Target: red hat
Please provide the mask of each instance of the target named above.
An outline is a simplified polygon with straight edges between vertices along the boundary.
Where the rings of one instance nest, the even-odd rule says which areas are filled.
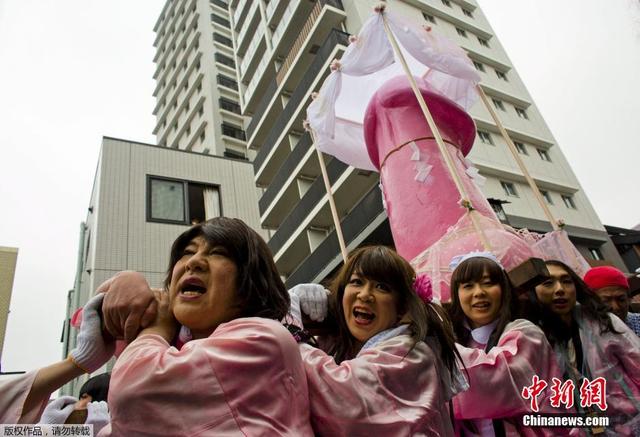
[[[616,286],[629,290],[629,284],[627,279],[623,272],[614,267],[608,266],[600,266],[589,269],[584,278],[584,282],[594,291],[605,287]]]

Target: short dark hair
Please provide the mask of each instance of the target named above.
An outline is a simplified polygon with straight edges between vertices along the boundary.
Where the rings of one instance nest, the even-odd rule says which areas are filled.
[[[336,318],[338,329],[337,339],[330,352],[338,363],[353,358],[357,355],[356,340],[349,331],[343,309],[342,302],[346,286],[354,272],[365,277],[385,284],[398,295],[398,313],[408,315],[412,336],[415,341],[424,341],[430,336],[435,337],[440,346],[440,351],[433,351],[441,357],[446,368],[453,375],[457,370],[456,360],[457,354],[450,322],[446,313],[439,307],[432,303],[424,304],[416,293],[413,285],[416,274],[412,266],[392,249],[385,246],[367,246],[355,250],[337,274],[331,285],[330,308]]]
[[[488,341],[489,347],[496,344],[506,325],[511,321],[516,313],[516,303],[512,296],[511,284],[507,275],[501,266],[489,258],[481,257],[472,257],[459,264],[454,271],[451,278],[451,305],[448,307],[456,337],[459,342],[465,344],[469,341],[470,331],[464,324],[466,318],[461,305],[458,290],[462,284],[470,282],[480,282],[486,272],[492,282],[498,284],[501,289],[501,299],[498,317],[498,322]]]
[[[262,317],[277,320],[282,320],[289,310],[290,300],[287,290],[278,273],[272,254],[263,238],[241,220],[236,218],[217,217],[195,225],[184,232],[175,240],[171,248],[169,265],[165,280],[165,286],[168,290],[171,282],[173,269],[187,246],[196,237],[203,237],[209,246],[222,246],[227,252],[230,259],[236,264],[237,270],[236,283],[238,296],[242,309],[239,317]]]
[[[79,394],[79,398],[82,398],[84,394],[91,396],[92,402],[107,401],[110,381],[110,373],[104,373],[93,377],[89,379],[84,383],[80,389]]]

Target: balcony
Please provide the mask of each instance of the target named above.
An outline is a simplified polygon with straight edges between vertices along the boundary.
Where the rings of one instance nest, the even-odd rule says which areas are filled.
[[[269,165],[267,165],[267,158],[276,152],[282,136],[286,134],[295,118],[300,116],[305,102],[313,89],[320,85],[321,80],[328,72],[328,65],[334,56],[338,45],[347,46],[349,35],[334,28],[329,34],[310,65],[301,75],[302,77],[285,108],[279,114],[274,124],[269,124],[270,130],[254,161],[254,171],[256,175],[256,182],[260,185],[268,185],[273,177],[276,169],[275,165],[284,160],[284,152],[282,159],[269,159]]]
[[[317,52],[334,29],[339,27],[345,16],[344,12],[323,0],[316,3],[301,2],[290,18],[283,18],[279,25],[284,31],[280,41],[276,41],[272,38],[272,49],[270,65],[280,59],[284,60],[289,56],[290,62],[286,68],[280,70],[281,80],[272,92],[271,81],[276,73],[269,67],[265,68],[265,73],[258,78],[255,85],[247,89],[243,95],[243,113],[255,115],[251,122],[251,127],[248,131],[251,145],[255,148],[264,142],[270,125],[261,122],[259,118],[272,119],[270,111],[282,109],[278,104],[271,106],[270,102],[275,101],[274,95],[287,95],[293,93],[298,87],[298,83],[308,72],[309,67],[316,57]],[[312,8],[319,5],[324,5],[319,16],[314,15],[309,22],[309,15]],[[291,2],[288,7],[290,8],[299,2]],[[299,30],[304,27],[307,31],[301,34]]]
[[[351,249],[367,244],[383,244],[393,246],[393,241],[386,214],[382,206],[382,196],[378,187],[374,186],[340,222],[347,247]],[[327,278],[342,262],[337,236],[334,229],[324,240],[320,245],[292,270],[284,284],[289,288],[301,283],[319,282]]]
[[[251,3],[246,0],[242,0],[238,5],[233,15],[234,30],[238,31],[241,27],[246,16],[246,6]]]
[[[228,5],[225,1],[219,0],[210,0],[210,3],[219,7],[224,10],[228,12]]]
[[[243,56],[246,50],[248,44],[252,39],[252,34],[251,30],[259,24],[260,20],[259,13],[257,14],[259,2],[256,1],[251,3],[251,6],[248,13],[247,18],[240,31],[236,40],[236,50],[238,55]]]
[[[251,67],[259,63],[259,61],[265,58],[266,43],[264,37],[264,28],[259,24],[260,28],[254,36],[240,65],[240,77],[242,82],[245,83],[252,75],[247,75],[248,71],[252,71]]]

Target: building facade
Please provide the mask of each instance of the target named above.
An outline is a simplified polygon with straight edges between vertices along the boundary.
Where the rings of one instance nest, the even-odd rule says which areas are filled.
[[[271,231],[269,243],[279,268],[289,286],[301,282],[322,280],[340,264],[341,260],[324,186],[310,136],[303,129],[306,108],[328,74],[331,61],[341,56],[348,44],[348,34],[356,34],[371,13],[375,1],[337,0],[229,0],[229,12],[237,73],[242,113],[251,119],[245,126],[248,150],[256,152],[253,161],[256,185],[263,190],[259,203],[261,226]],[[540,113],[475,0],[404,0],[389,3],[397,12],[418,18],[465,49],[482,77],[481,85],[490,99],[555,217],[564,219],[571,238],[587,259],[606,259],[619,266],[624,266],[599,219]],[[487,179],[482,189],[505,221],[514,227],[543,232],[552,229],[486,109],[479,101],[470,112],[477,126],[477,138],[470,158]],[[384,211],[376,173],[357,170],[325,155],[328,171],[348,248],[352,249],[364,243],[392,243],[387,219]]]
[[[18,248],[0,246],[0,372],[3,347],[8,317],[10,310],[10,305],[15,274],[18,252]]]
[[[252,166],[248,161],[179,150],[105,137],[101,149],[86,220],[81,224],[75,284],[68,294],[67,315],[63,338],[63,358],[75,347],[77,331],[69,322],[74,312],[85,304],[102,282],[123,270],[134,270],[143,274],[152,287],[162,287],[169,261],[169,252],[174,239],[193,223],[223,215],[240,218],[253,228],[261,232]],[[77,394],[77,390],[87,377],[83,377],[65,386],[63,394]]]
[[[154,27],[156,53],[154,57],[156,86],[153,94],[157,102],[153,112],[156,117],[156,125],[153,131],[160,146],[235,158],[246,158],[246,140],[243,128],[244,118],[241,114],[236,76],[238,67],[234,59],[227,2],[220,0],[176,0],[167,1]]]

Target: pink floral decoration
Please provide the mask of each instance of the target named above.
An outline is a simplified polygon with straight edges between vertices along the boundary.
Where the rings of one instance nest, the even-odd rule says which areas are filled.
[[[417,275],[414,281],[413,285],[416,293],[424,303],[430,303],[433,299],[433,292],[432,283],[430,277],[422,273]]]

